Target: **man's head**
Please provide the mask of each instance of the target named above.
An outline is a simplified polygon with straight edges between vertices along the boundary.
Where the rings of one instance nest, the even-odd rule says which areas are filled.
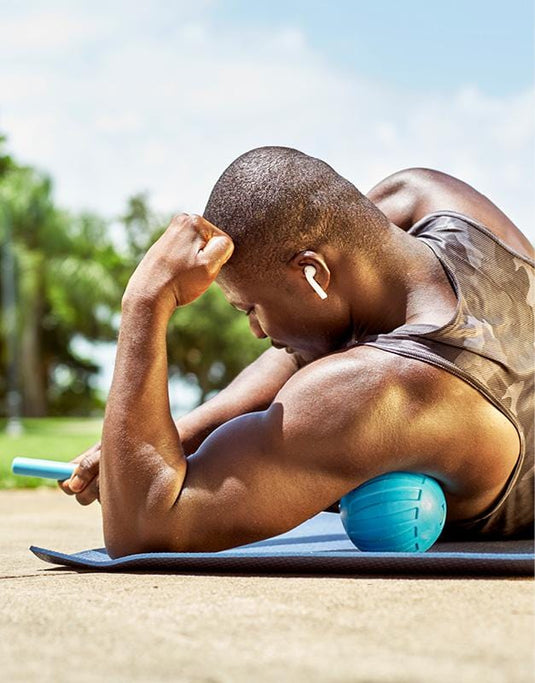
[[[212,190],[204,214],[205,218],[229,234],[236,245],[230,266],[278,275],[282,265],[298,252],[307,249],[317,249],[327,243],[348,251],[359,247],[371,249],[376,242],[375,232],[385,218],[369,200],[351,183],[338,174],[325,162],[294,149],[283,147],[261,147],[250,151],[237,158],[223,173]]]
[[[337,348],[348,335],[351,319],[350,303],[340,287],[333,286],[337,276],[340,284],[341,270],[336,271],[342,260],[355,260],[363,264],[372,260],[389,228],[388,220],[365,196],[324,162],[291,148],[279,147],[262,147],[248,152],[236,159],[223,173],[212,190],[204,214],[205,218],[231,236],[235,246],[234,254],[217,279],[227,298],[250,312],[251,326],[256,336],[270,336],[276,343],[302,351],[308,349],[323,352]],[[328,300],[322,302],[306,281],[304,270],[307,265],[314,266],[318,283],[325,289],[331,289]]]

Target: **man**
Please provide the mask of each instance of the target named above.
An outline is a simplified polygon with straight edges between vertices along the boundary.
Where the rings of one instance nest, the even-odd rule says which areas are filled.
[[[100,493],[106,546],[111,556],[147,551],[216,551],[282,533],[336,503],[340,497],[366,480],[389,471],[415,471],[437,478],[448,502],[447,534],[463,538],[530,537],[533,533],[533,253],[527,240],[506,216],[484,196],[457,179],[435,171],[413,168],[388,177],[365,196],[324,162],[288,148],[268,147],[250,151],[232,163],[215,185],[203,216],[178,215],[135,270],[124,293],[115,369],[106,410],[101,443],[79,458],[78,473],[61,487],[86,505]],[[272,339],[273,346],[215,398],[175,424],[169,411],[165,330],[174,310],[195,300],[216,278],[228,301],[248,315],[253,334]]]

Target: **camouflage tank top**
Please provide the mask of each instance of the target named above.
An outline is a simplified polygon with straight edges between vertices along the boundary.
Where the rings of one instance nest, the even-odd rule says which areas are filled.
[[[365,338],[361,343],[438,366],[472,385],[511,421],[520,436],[520,453],[515,467],[499,499],[481,515],[472,519],[449,523],[445,530],[445,538],[532,538],[534,515],[534,340],[535,262],[511,249],[483,225],[466,216],[451,211],[440,211],[422,218],[408,232],[424,242],[431,248],[441,263],[457,296],[457,307],[453,318],[443,327],[437,328],[431,325],[405,325],[389,333]]]

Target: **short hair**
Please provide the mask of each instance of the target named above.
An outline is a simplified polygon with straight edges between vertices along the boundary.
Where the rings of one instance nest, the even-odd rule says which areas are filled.
[[[378,240],[377,230],[388,225],[387,219],[354,185],[334,171],[327,163],[291,148],[275,146],[255,148],[238,157],[221,175],[210,194],[204,213],[206,219],[229,234],[236,247],[228,266],[238,266],[247,259],[248,269],[277,271],[298,252],[307,249],[316,250],[328,243],[349,251],[364,247],[368,252]]]

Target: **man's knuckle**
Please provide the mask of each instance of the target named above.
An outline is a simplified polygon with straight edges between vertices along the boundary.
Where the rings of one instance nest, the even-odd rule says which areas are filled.
[[[172,217],[171,221],[171,225],[174,227],[181,226],[184,221],[185,217],[186,219],[188,215],[183,212],[176,214]]]
[[[96,459],[93,454],[85,457],[78,465],[77,475],[83,478],[93,474],[93,471],[97,462],[97,457]]]
[[[82,476],[86,474],[90,471],[91,467],[91,462],[89,458],[86,458],[79,463],[77,469],[77,474],[78,476]]]

